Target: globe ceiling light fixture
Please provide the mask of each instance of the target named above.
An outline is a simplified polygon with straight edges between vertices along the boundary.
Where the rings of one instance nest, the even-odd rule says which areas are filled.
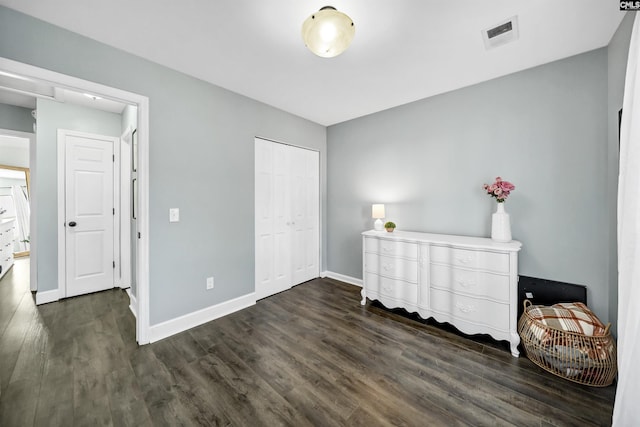
[[[308,49],[320,57],[330,58],[339,55],[347,49],[351,43],[355,34],[355,27],[353,22],[350,17],[331,6],[326,6],[313,14],[305,20],[302,26],[302,37]]]

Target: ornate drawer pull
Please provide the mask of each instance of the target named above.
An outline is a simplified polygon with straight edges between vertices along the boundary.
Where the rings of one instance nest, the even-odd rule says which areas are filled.
[[[467,282],[463,280],[456,280],[456,282],[460,285],[465,288],[469,288],[474,287],[477,285],[475,282]]]
[[[476,310],[475,306],[471,305],[466,305],[458,302],[457,304],[456,302],[456,306],[461,312],[466,313],[468,313],[476,311]]]
[[[388,264],[383,264],[383,268],[386,272],[387,271],[393,270],[394,267],[393,264],[386,263]]]
[[[388,286],[383,286],[383,290],[387,291],[388,292],[394,291],[393,290],[394,288],[390,286],[386,285]]]
[[[393,252],[394,250],[394,248],[392,247],[387,247],[383,246],[382,249],[385,252]]]
[[[465,257],[459,257],[455,258],[458,259],[456,260],[463,264],[466,264],[472,261],[473,261],[473,257],[469,256]]]

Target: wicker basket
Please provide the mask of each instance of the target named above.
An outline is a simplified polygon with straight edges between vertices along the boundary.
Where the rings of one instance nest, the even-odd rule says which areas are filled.
[[[542,368],[551,373],[577,383],[591,386],[602,387],[610,385],[613,381],[617,373],[616,349],[614,340],[610,333],[610,324],[606,326],[605,334],[601,336],[588,336],[578,333],[566,331],[550,327],[533,318],[527,311],[532,306],[530,301],[524,300],[524,311],[518,323],[518,332],[521,338],[523,346],[529,359]]]

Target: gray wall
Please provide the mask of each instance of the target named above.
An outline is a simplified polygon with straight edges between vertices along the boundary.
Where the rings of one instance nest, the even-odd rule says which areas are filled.
[[[326,128],[255,101],[5,8],[0,7],[0,56],[27,63],[148,96],[150,100],[150,308],[151,325],[254,292],[254,139],[256,135],[318,150],[321,158],[321,193],[323,206],[326,199]],[[168,224],[168,210],[173,207],[180,208],[181,222]],[[216,286],[213,291],[205,291],[206,276],[215,276]],[[51,215],[45,210],[39,209],[40,215]]]
[[[489,237],[491,217],[497,203],[483,192],[482,185],[500,176],[513,182],[517,188],[505,204],[511,216],[513,237],[523,243],[519,264],[520,274],[587,285],[590,305],[604,321],[609,320],[609,228],[611,212],[608,205],[607,88],[607,49],[601,49],[333,126],[328,129],[328,270],[361,278],[361,231],[372,228],[371,203],[386,203],[387,219],[396,222],[398,229]]]
[[[34,120],[31,114],[31,109],[10,105],[0,103],[0,129],[7,129],[24,132],[33,133],[33,126]]]
[[[617,277],[617,191],[619,168],[619,143],[618,112],[622,108],[626,69],[631,35],[635,13],[627,13],[620,26],[614,35],[608,47],[608,139],[608,202],[610,219],[609,224],[609,252],[610,256],[609,275],[610,290],[609,297],[609,318],[613,319],[612,332],[617,335],[618,292]]]
[[[119,137],[121,133],[121,118],[119,114],[109,113],[75,105],[65,104],[45,99],[37,99],[38,123],[36,137],[36,150],[35,155],[37,167],[37,184],[34,188],[38,202],[36,215],[37,239],[37,247],[38,291],[43,291],[56,289],[58,285],[57,248],[57,130],[62,129],[79,131],[109,136]]]

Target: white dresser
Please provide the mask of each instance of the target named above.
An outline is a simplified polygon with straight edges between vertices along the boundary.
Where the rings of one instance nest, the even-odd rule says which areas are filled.
[[[366,299],[377,300],[389,308],[403,308],[410,312],[416,312],[423,318],[432,317],[439,322],[448,322],[466,334],[487,334],[498,340],[509,340],[512,354],[516,358],[519,354],[517,347],[520,341],[517,331],[517,257],[522,243],[515,241],[500,243],[484,238],[397,231],[392,233],[373,231],[363,232],[363,273],[362,304],[366,304]]]
[[[14,248],[15,231],[16,223],[14,218],[9,219],[0,219],[0,278],[2,278],[9,269],[13,266],[14,260],[13,252]]]

